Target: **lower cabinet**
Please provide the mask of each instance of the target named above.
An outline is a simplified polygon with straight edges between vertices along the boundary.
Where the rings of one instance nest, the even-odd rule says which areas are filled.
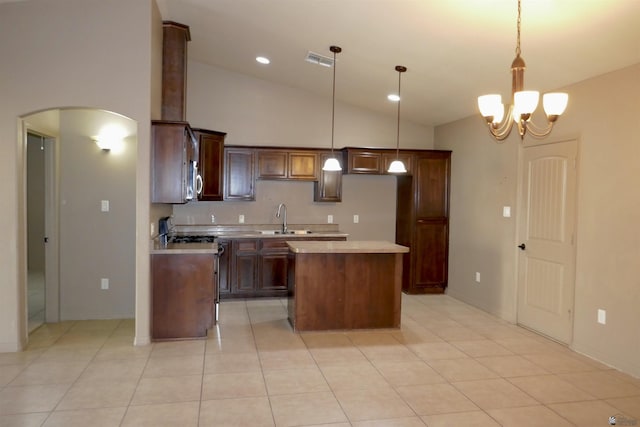
[[[220,259],[219,275],[221,299],[266,297],[286,297],[288,286],[288,255],[289,251],[286,238],[263,238],[261,239],[231,239],[219,241],[221,245],[227,245],[223,254]],[[346,238],[296,237],[296,240],[346,240]]]
[[[152,307],[151,332],[153,340],[168,340],[203,337],[207,336],[207,330],[213,326],[215,320],[214,307],[215,291],[214,268],[215,254],[151,254]]]

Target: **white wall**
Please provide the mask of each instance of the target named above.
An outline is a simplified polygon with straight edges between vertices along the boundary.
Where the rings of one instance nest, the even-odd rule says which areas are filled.
[[[135,285],[135,182],[137,144],[135,123],[121,116],[98,110],[69,109],[60,111],[59,156],[60,208],[59,212],[60,224],[59,244],[60,252],[60,320],[72,320],[110,318],[130,318],[134,317]],[[106,126],[118,126],[127,133],[122,151],[106,152],[101,150],[92,140]],[[110,282],[108,290],[100,290],[100,278],[107,278]],[[101,212],[101,200],[109,200],[109,212]]]
[[[191,61],[188,65],[187,119],[192,126],[227,132],[225,144],[271,146],[329,148],[331,135],[331,92],[324,96]],[[289,222],[307,224],[326,223],[328,213],[334,216],[334,222],[354,240],[395,240],[395,209],[396,179],[391,176],[343,176],[343,195],[341,203],[313,203],[313,183],[259,181],[257,185],[257,200],[253,202],[200,202],[174,206],[173,210],[176,222],[209,224],[211,214],[215,214],[218,223],[225,224],[237,223],[238,214],[244,214],[246,222],[256,224],[275,223],[274,210],[280,202],[285,202],[289,208]],[[335,147],[353,146],[383,148],[396,148],[396,119],[336,101]],[[401,126],[401,148],[433,149],[433,128],[402,121]],[[361,220],[357,225],[353,223],[353,214],[358,214]]]
[[[238,215],[244,215],[246,224],[281,224],[282,219],[275,218],[275,214],[279,203],[286,203],[289,224],[326,224],[328,215],[333,215],[334,223],[339,225],[339,230],[349,234],[349,240],[380,240],[395,241],[396,193],[396,178],[391,176],[344,175],[343,180],[343,195],[341,203],[318,203],[313,201],[314,186],[312,182],[257,181],[256,190],[256,202],[192,202],[185,205],[175,205],[173,210],[174,222],[178,224],[210,224],[211,215],[215,215],[217,224],[238,224]],[[353,223],[353,214],[359,215],[359,223]]]
[[[227,132],[226,145],[261,145],[329,148],[331,143],[331,91],[324,97],[305,91],[244,75],[196,62],[188,62],[187,119],[193,127],[209,129]],[[396,148],[396,119],[342,103],[336,101],[334,144],[336,148],[349,146],[385,148]],[[400,143],[402,148],[428,149],[433,147],[433,128],[402,121]]]
[[[54,2],[40,1],[6,3],[0,4],[0,76],[0,140],[0,192],[5,203],[0,224],[0,234],[5,238],[0,250],[0,345],[0,351],[20,350],[26,342],[25,299],[26,246],[24,181],[25,171],[24,145],[19,117],[41,110],[58,107],[92,107],[120,113],[137,121],[139,139],[136,196],[136,285],[145,300],[138,299],[147,309],[140,309],[141,315],[136,326],[137,340],[143,342],[149,338],[148,297],[149,157],[149,140],[152,103],[157,101],[157,95],[152,99],[154,57],[152,53],[152,28],[155,4],[151,0],[131,1],[123,0],[59,0]]]
[[[636,130],[640,109],[640,64],[565,87],[570,96],[570,105],[547,141],[559,141],[569,137],[579,137],[578,181],[577,254],[573,349],[640,377],[640,230],[637,223],[640,216],[640,135]],[[453,149],[449,291],[451,295],[510,320],[515,320],[516,264],[517,259],[515,219],[501,218],[501,207],[505,205],[516,206],[517,196],[516,184],[519,137],[513,134],[502,146],[492,142],[480,117],[470,117],[435,129],[436,148]],[[607,326],[596,324],[597,308],[607,309]],[[481,286],[473,283],[475,270],[483,272]]]

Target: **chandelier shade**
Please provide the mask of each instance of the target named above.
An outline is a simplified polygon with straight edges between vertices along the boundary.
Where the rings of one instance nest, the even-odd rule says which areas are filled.
[[[531,120],[532,115],[538,107],[540,96],[539,91],[524,90],[524,72],[526,68],[525,63],[521,56],[520,40],[521,24],[521,0],[518,0],[517,37],[516,56],[511,65],[512,79],[512,103],[506,108],[500,95],[494,94],[478,96],[478,108],[488,127],[490,134],[498,141],[502,141],[508,137],[512,130],[514,123],[522,140],[527,133],[536,138],[543,138],[550,133],[559,116],[563,114],[568,104],[568,93],[548,93],[543,95],[542,101],[547,121],[545,128],[538,128]]]

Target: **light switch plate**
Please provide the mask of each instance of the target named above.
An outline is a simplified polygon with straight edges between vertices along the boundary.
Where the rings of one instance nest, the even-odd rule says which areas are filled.
[[[245,216],[242,214],[240,214],[238,218],[238,222],[242,224],[243,223],[245,222]]]
[[[333,222],[333,215],[328,215],[327,218],[327,222],[328,224],[332,224]]]
[[[606,324],[606,310],[600,309],[598,309],[597,314],[597,322],[604,325]]]
[[[503,217],[507,218],[511,217],[511,207],[509,206],[503,206]]]
[[[108,290],[109,288],[109,279],[107,278],[101,278],[101,289],[104,290]]]
[[[480,283],[481,279],[481,275],[480,272],[476,272],[475,275],[475,281],[478,283]]]
[[[355,214],[354,216],[353,214],[353,223],[359,223],[359,215]]]
[[[101,200],[101,211],[104,212],[108,212],[109,210],[109,200]]]

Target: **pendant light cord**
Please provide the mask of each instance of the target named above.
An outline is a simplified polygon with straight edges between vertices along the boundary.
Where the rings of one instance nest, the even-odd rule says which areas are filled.
[[[396,137],[397,141],[396,152],[396,159],[399,159],[399,146],[400,124],[400,114],[401,92],[401,77],[402,73],[407,71],[406,67],[399,65],[394,68],[398,73],[398,94],[397,117],[397,133]]]
[[[335,113],[335,103],[336,81],[336,54],[341,52],[341,48],[337,46],[330,46],[330,51],[333,52],[333,72],[332,95],[332,103],[331,136],[331,152],[333,157],[334,149],[334,135]]]
[[[517,57],[520,56],[521,52],[520,42],[521,34],[521,2],[522,1],[518,0],[518,7],[517,11],[518,15],[517,20],[517,41],[516,50],[515,52]]]
[[[401,77],[402,73],[400,70],[398,73],[398,98],[399,96],[397,107],[397,136],[396,159],[400,158],[399,157],[399,145],[400,125],[400,113],[401,95],[400,97],[401,91]]]

